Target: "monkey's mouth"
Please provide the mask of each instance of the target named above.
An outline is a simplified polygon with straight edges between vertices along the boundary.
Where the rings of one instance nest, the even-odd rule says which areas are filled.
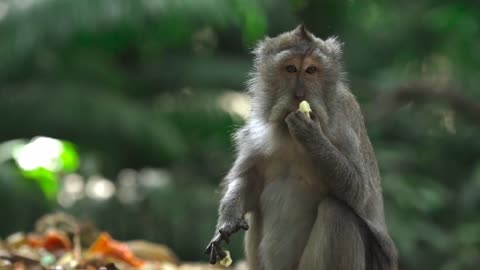
[[[284,119],[291,113],[295,112],[299,110],[299,103],[297,103],[295,107],[295,105],[293,105],[286,109],[284,115],[283,114],[283,119]],[[310,114],[310,115],[314,115],[315,114],[315,110],[311,109]]]
[[[274,106],[270,112],[270,114],[268,118],[269,121],[275,123],[284,122],[287,116],[291,113],[295,112],[299,110],[299,105],[301,101],[294,101],[289,103],[282,106]],[[310,113],[310,116],[314,115],[316,112],[312,109]]]

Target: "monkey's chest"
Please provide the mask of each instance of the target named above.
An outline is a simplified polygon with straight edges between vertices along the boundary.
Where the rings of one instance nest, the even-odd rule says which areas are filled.
[[[307,215],[311,214],[315,215],[318,204],[325,197],[327,192],[326,187],[320,176],[315,174],[311,164],[305,159],[301,157],[292,158],[286,157],[279,157],[266,163],[264,168],[265,184],[261,197],[261,206],[265,213],[272,215],[272,220],[297,223],[299,218],[303,218]],[[264,218],[271,218],[266,216]]]
[[[272,184],[275,186],[279,185],[295,192],[305,193],[305,195],[313,194],[313,195],[322,197],[327,191],[326,185],[322,175],[319,175],[319,171],[303,151],[303,150],[296,147],[288,147],[282,148],[282,151],[278,150],[275,154],[266,159],[263,165],[263,173],[265,180],[265,186]]]

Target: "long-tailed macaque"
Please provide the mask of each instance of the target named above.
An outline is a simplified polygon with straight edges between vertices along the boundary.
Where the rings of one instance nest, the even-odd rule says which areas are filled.
[[[292,31],[261,41],[254,51],[255,59],[253,76],[248,85],[252,100],[252,112],[246,123],[235,135],[237,157],[224,182],[225,188],[224,195],[220,203],[218,223],[215,234],[206,251],[210,256],[210,262],[214,263],[226,255],[220,244],[222,240],[227,241],[232,234],[242,229],[246,230],[246,255],[250,270],[392,270],[397,268],[397,251],[387,231],[384,216],[381,180],[375,155],[367,134],[362,113],[356,100],[348,88],[341,62],[341,45],[336,38],[321,39],[316,37],[301,25]],[[298,110],[299,103],[304,100],[310,103],[312,111],[310,117]]]

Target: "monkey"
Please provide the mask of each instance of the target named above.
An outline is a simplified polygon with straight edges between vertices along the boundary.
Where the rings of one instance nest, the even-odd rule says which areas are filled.
[[[322,40],[301,25],[294,29],[274,37],[266,37],[258,43],[254,50],[254,69],[246,87],[252,102],[250,115],[243,126],[238,129],[233,137],[236,148],[236,158],[223,181],[224,192],[219,207],[216,231],[205,252],[210,255],[210,263],[214,264],[227,255],[221,246],[222,241],[228,242],[231,235],[245,229],[245,256],[250,270],[397,270],[398,253],[385,223],[381,178],[375,154],[366,130],[363,114],[355,97],[348,86],[342,58],[342,44],[336,36]],[[298,110],[299,103],[304,100],[311,104],[310,117]]]

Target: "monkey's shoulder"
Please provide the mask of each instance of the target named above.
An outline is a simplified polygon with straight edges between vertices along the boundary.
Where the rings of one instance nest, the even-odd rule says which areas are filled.
[[[233,138],[238,151],[248,155],[260,156],[267,152],[271,149],[272,140],[274,135],[272,128],[270,124],[264,122],[251,119],[247,121],[244,125],[236,131]]]

